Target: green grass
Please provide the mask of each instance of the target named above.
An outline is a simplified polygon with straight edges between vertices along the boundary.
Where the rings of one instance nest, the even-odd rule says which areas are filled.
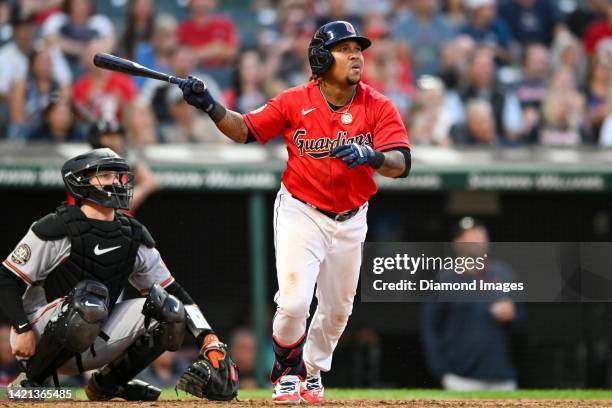
[[[605,400],[612,400],[612,390],[559,390],[555,389],[537,390],[522,390],[514,392],[500,392],[496,391],[482,392],[450,392],[432,389],[326,389],[326,399],[334,399],[397,400],[425,400],[458,399],[543,399]],[[245,390],[239,393],[239,400],[266,400],[271,398],[271,390],[265,389]],[[178,399],[174,390],[164,390],[160,399],[174,400],[179,399],[197,399],[180,392]],[[78,400],[86,399],[83,390],[78,390],[76,396]]]

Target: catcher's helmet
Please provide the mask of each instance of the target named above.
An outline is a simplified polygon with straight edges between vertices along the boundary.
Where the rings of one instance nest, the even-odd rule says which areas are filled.
[[[371,45],[371,41],[368,39],[359,35],[351,23],[344,21],[333,21],[322,26],[315,32],[309,46],[308,55],[310,66],[313,74],[323,74],[333,63],[334,59],[330,51],[332,45],[344,40],[351,39],[355,40],[360,43],[363,51]]]
[[[125,160],[109,148],[99,148],[75,157],[64,163],[61,172],[64,183],[69,192],[77,199],[90,201],[109,208],[122,209],[130,209],[134,186],[134,176],[130,166]],[[102,171],[114,171],[116,175],[113,184],[97,187],[91,183]]]

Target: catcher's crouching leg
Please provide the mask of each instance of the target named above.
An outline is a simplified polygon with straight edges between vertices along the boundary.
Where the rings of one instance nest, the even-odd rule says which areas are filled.
[[[78,283],[62,303],[60,312],[57,318],[48,322],[37,346],[37,351],[28,361],[26,367],[26,374],[28,379],[40,384],[59,369],[64,363],[74,356],[87,350],[93,343],[100,332],[103,324],[108,317],[108,289],[100,282],[89,280],[85,280]]]
[[[175,297],[169,294],[157,284],[152,287],[144,304],[142,312],[145,317],[145,327],[147,331],[132,344],[121,357],[103,367],[93,374],[85,390],[89,400],[106,400],[116,397],[123,398],[130,401],[153,401],[158,399],[161,390],[142,381],[131,379],[151,363],[165,351],[175,351],[179,349],[183,341],[185,330],[185,311],[182,302]],[[157,322],[148,328],[152,318]]]

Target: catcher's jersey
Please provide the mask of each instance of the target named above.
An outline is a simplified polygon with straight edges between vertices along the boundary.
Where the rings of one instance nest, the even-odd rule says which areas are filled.
[[[27,289],[23,296],[24,310],[29,314],[54,299],[46,299],[42,283],[55,268],[70,255],[71,242],[69,237],[46,241],[40,238],[30,229],[11,254],[3,261],[3,265],[27,284]],[[147,290],[155,283],[159,283],[163,288],[175,281],[162,260],[159,251],[155,248],[149,248],[144,245],[140,245],[137,254],[133,270],[128,281],[137,289],[142,292]],[[102,256],[118,249],[113,247],[107,248],[96,247],[94,256]],[[0,271],[1,274],[7,271]]]
[[[282,175],[282,181],[291,194],[321,209],[336,212],[342,212],[361,206],[378,190],[373,177],[374,170],[368,166],[360,166],[350,169],[339,159],[329,157],[330,150],[339,145],[352,143],[367,144],[380,151],[396,148],[410,148],[408,136],[399,114],[389,99],[366,84],[359,83],[351,103],[335,112],[331,110],[316,83],[312,81],[308,84],[288,89],[269,101],[262,107],[243,115],[249,130],[260,143],[265,143],[275,136],[283,135],[289,155],[287,166]]]

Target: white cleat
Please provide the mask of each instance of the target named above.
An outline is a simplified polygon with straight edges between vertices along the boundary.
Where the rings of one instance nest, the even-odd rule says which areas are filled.
[[[324,401],[324,388],[321,381],[321,377],[312,376],[308,376],[305,381],[301,383],[300,390],[300,399],[304,402],[310,404],[322,404]]]
[[[276,404],[300,404],[300,393],[301,381],[299,377],[294,375],[286,375],[281,377],[275,386],[272,396],[272,401]]]

